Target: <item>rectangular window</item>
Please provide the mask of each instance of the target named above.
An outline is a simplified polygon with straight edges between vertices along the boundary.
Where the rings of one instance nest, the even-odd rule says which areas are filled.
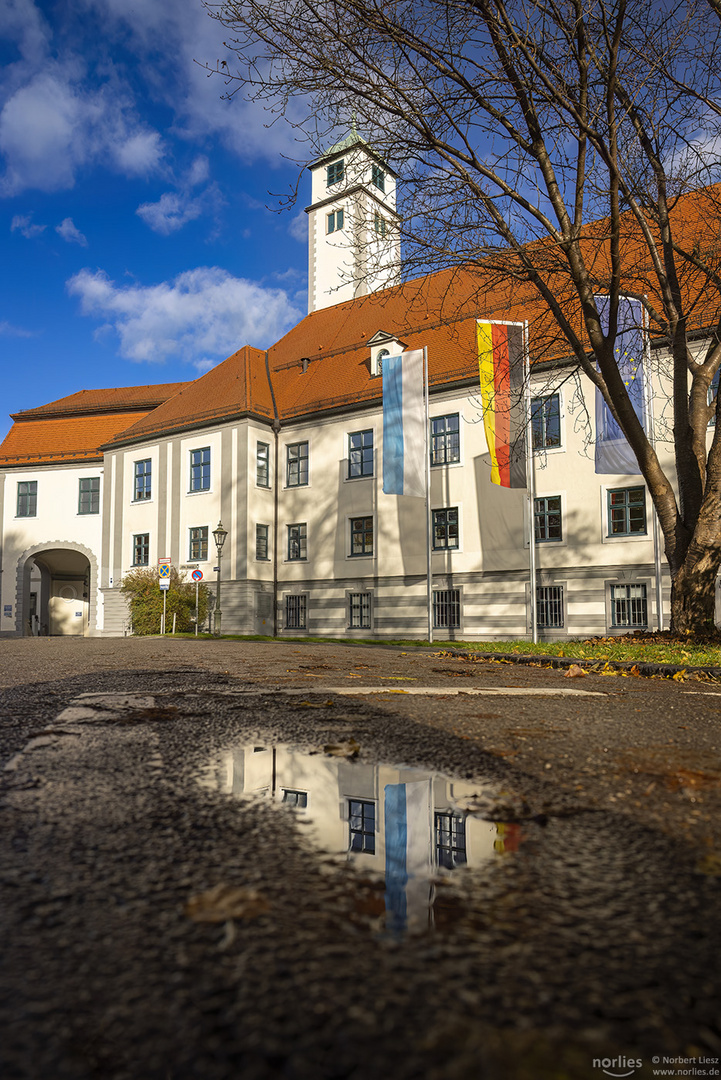
[[[561,447],[560,408],[560,395],[556,393],[546,396],[532,398],[531,407],[532,443],[534,450]]]
[[[562,535],[561,496],[556,496],[550,497],[539,497],[534,500],[534,518],[535,538],[537,542],[547,542],[562,541]]]
[[[79,479],[79,495],[78,514],[98,514],[100,511],[100,478]]]
[[[349,596],[349,627],[352,629],[371,629],[371,593],[351,593]]]
[[[256,524],[256,560],[261,561],[268,561],[269,557],[268,551],[269,531],[269,526],[265,524]]]
[[[287,595],[285,607],[285,624],[287,629],[306,629],[306,597],[303,593],[298,595]]]
[[[384,238],[386,234],[386,220],[377,210],[374,215],[374,228],[377,235]]]
[[[295,444],[287,445],[286,483],[288,487],[304,486],[308,484],[309,442],[302,442]]]
[[[613,627],[629,628],[648,627],[646,584],[611,585],[611,623]]]
[[[437,865],[450,869],[467,863],[465,819],[461,814],[450,812],[435,812],[435,838]]]
[[[37,481],[28,481],[26,482],[18,482],[17,489],[17,517],[35,517],[37,514]]]
[[[343,229],[344,221],[344,211],[342,208],[327,214],[327,233],[330,234]]]
[[[608,536],[624,535],[628,536],[646,534],[645,487],[640,487],[609,490],[607,494],[608,502]]]
[[[150,458],[134,462],[134,501],[139,501],[146,500],[151,498],[152,484],[152,464]]]
[[[287,805],[299,808],[307,808],[308,802],[308,793],[303,791],[290,789],[282,789],[282,801]]]
[[[208,557],[208,526],[198,527],[190,528],[189,533],[189,561],[194,562],[207,561]]]
[[[433,511],[433,550],[440,550],[457,549],[459,545],[458,508],[448,508]]]
[[[204,447],[206,448],[190,451],[190,486],[189,490],[192,492],[210,490],[210,447]]]
[[[349,850],[363,852],[371,854],[375,854],[375,803],[371,801],[352,799],[348,799],[349,819]]]
[[[457,413],[431,419],[431,449],[431,466],[460,462],[460,452],[459,414]]]
[[[257,485],[266,488],[270,487],[270,449],[269,444],[262,442],[257,442],[256,465],[256,481]]]
[[[348,478],[354,478],[372,476],[374,471],[373,448],[373,429],[348,434]]]
[[[373,554],[373,516],[366,516],[351,519],[351,535],[350,552],[351,556],[368,556]]]
[[[537,588],[536,619],[538,628],[564,628],[564,609],[563,586],[542,586]]]
[[[291,524],[287,527],[288,533],[288,561],[294,561],[305,560],[307,557],[307,527],[306,523]]]
[[[133,566],[147,566],[149,563],[149,533],[135,534],[133,537]]]
[[[385,192],[385,173],[378,165],[372,165],[372,182],[381,192]]]
[[[460,628],[460,590],[456,589],[449,590],[433,590],[433,622],[435,628],[446,629]]]
[[[344,174],[344,160],[342,159],[327,166],[326,165],[327,179],[327,186],[331,186],[343,180]]]

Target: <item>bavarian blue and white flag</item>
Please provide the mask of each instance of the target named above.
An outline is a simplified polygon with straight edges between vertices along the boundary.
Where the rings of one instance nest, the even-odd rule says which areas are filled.
[[[383,493],[426,497],[425,470],[425,427],[423,350],[415,350],[383,358]]]
[[[637,416],[644,428],[646,415],[643,360],[645,340],[643,302],[626,296],[619,296],[617,334],[614,352],[617,364]],[[596,389],[595,416],[596,423],[595,472],[600,475],[609,473],[635,475],[640,474],[640,469],[634,453],[598,389]],[[595,296],[596,302],[604,334],[608,332],[608,317],[610,298],[606,296]]]
[[[432,788],[427,780],[385,785],[384,794],[385,848],[385,885],[386,927],[390,932],[399,933],[407,928],[409,921],[421,924],[428,918],[428,884],[431,871],[432,847]]]

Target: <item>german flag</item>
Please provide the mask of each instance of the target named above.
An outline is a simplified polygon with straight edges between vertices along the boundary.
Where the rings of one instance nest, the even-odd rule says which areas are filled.
[[[491,459],[491,479],[493,483],[508,488],[525,488],[527,483],[526,474],[526,427],[523,395],[524,377],[524,324],[494,322],[478,320],[477,327],[480,384],[485,432]]]

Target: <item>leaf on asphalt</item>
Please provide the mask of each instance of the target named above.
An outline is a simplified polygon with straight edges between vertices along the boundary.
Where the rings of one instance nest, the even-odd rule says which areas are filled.
[[[382,680],[383,679],[398,681],[418,681],[417,678],[412,677],[398,676],[381,676]]]
[[[686,676],[686,672],[684,668],[684,670],[673,673],[672,680],[677,681],[684,681]]]
[[[337,744],[326,744],[323,748],[325,754],[330,756],[351,759],[356,758],[360,751],[360,746],[354,738],[351,738],[345,742]]]
[[[301,700],[303,701],[298,702],[298,707],[305,708],[309,708],[320,709],[328,707],[334,704],[333,700],[328,700],[324,702],[318,703],[312,703],[306,700]]]
[[[579,677],[585,677],[587,673],[583,668],[576,664],[572,664],[564,674],[564,677],[570,678]]]
[[[253,919],[270,911],[269,900],[255,889],[228,885],[221,883],[206,891],[192,896],[185,906],[184,913],[196,922],[213,923],[221,923],[231,919]]]

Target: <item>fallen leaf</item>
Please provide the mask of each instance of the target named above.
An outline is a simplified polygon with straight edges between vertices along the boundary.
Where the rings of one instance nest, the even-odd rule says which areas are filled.
[[[197,922],[221,923],[231,919],[248,919],[255,918],[270,911],[270,904],[266,897],[255,889],[228,885],[221,883],[206,891],[191,897],[185,906],[185,915]]]
[[[686,674],[685,668],[684,670],[673,673],[672,680],[675,681],[684,681]]]
[[[577,677],[586,677],[586,671],[576,664],[572,664],[564,674],[564,677],[570,678]]]
[[[297,703],[298,707],[309,708],[313,708],[318,709],[325,708],[334,704],[333,700],[328,700],[324,702],[320,703],[312,703],[308,701],[304,700]]]

